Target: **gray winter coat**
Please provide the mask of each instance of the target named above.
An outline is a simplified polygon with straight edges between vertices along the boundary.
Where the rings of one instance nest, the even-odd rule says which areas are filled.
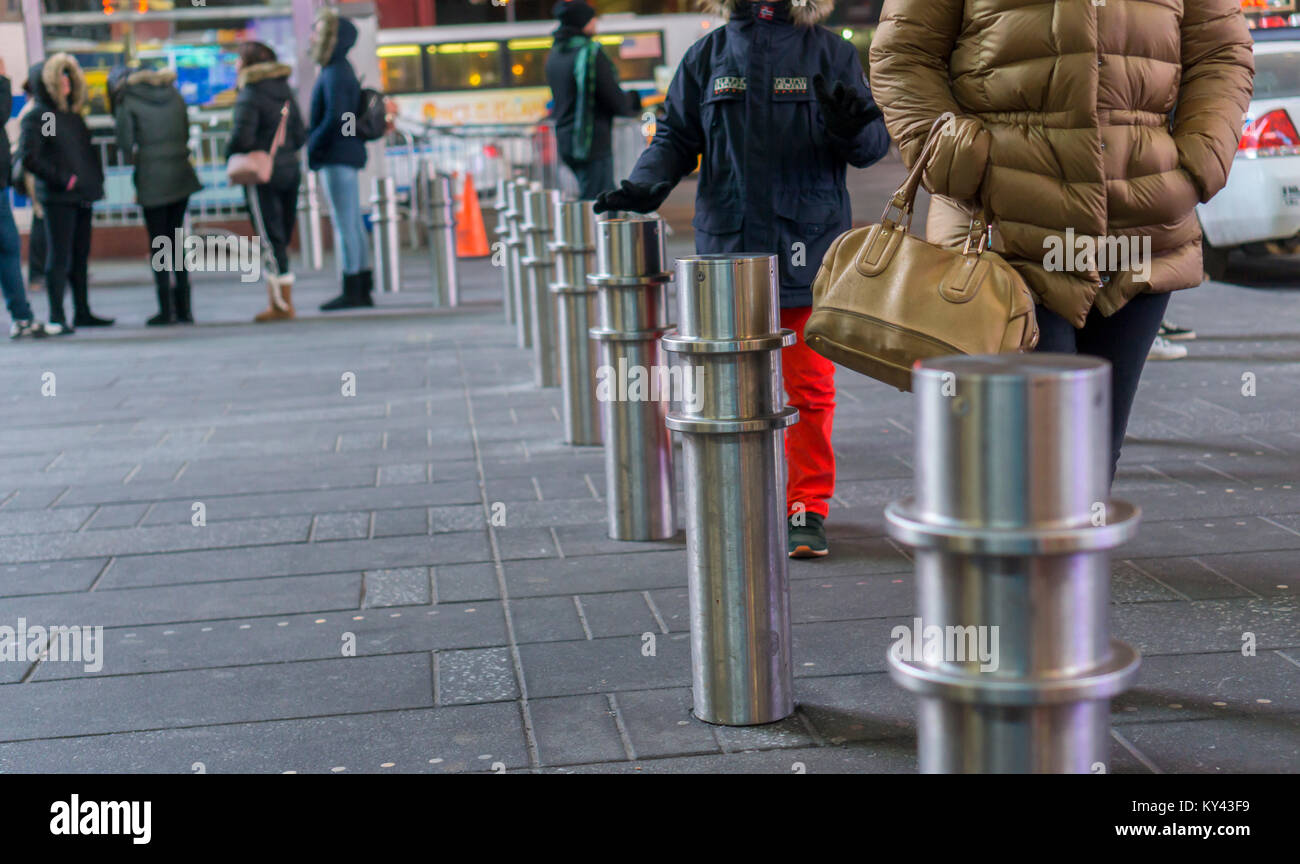
[[[136,165],[133,177],[138,203],[141,207],[156,207],[183,200],[202,188],[192,164],[188,142],[188,118],[184,101],[174,85],[176,73],[169,69],[136,71],[130,74],[114,100],[118,149]]]

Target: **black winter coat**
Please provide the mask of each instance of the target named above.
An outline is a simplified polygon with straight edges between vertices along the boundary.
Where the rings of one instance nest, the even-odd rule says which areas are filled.
[[[269,151],[281,118],[281,110],[288,103],[289,109],[284,140],[275,155],[270,183],[279,186],[296,177],[300,170],[299,152],[306,140],[306,132],[294,93],[287,83],[292,68],[276,61],[250,65],[239,73],[239,91],[233,110],[231,135],[227,148],[227,155],[257,151]]]
[[[578,96],[574,70],[578,51],[567,47],[570,38],[578,34],[573,29],[561,27],[555,34],[555,40],[545,65],[546,80],[552,92],[558,154],[567,160],[571,159],[573,130],[575,124]],[[596,55],[593,129],[588,161],[610,156],[612,152],[611,138],[612,118],[616,116],[635,116],[631,100],[620,88],[617,70],[602,49]]]
[[[86,100],[86,86],[80,67],[70,55],[57,53],[43,62],[32,66],[29,73],[33,91],[33,104],[21,122],[23,169],[35,178],[35,195],[42,204],[88,204],[104,197],[104,177],[98,149],[94,146],[81,112]],[[60,80],[66,72],[72,79],[71,92],[65,97],[60,90]],[[71,190],[67,188],[70,179],[75,176],[77,181]]]

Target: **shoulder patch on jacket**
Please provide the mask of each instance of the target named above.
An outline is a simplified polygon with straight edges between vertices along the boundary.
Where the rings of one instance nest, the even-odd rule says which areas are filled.
[[[779,76],[773,78],[773,93],[806,93],[808,90],[808,78],[805,76]]]
[[[712,89],[713,94],[746,92],[747,87],[747,79],[742,76],[719,76],[713,80]]]

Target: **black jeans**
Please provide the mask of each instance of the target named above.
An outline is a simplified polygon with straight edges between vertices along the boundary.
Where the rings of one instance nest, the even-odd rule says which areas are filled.
[[[613,159],[612,154],[601,157],[596,157],[582,163],[564,160],[565,164],[574,172],[579,184],[579,198],[583,200],[593,200],[602,192],[614,189]]]
[[[1090,311],[1083,328],[1077,330],[1063,318],[1040,305],[1036,307],[1040,336],[1036,351],[1087,355],[1100,357],[1110,362],[1112,369],[1111,456],[1111,478],[1113,482],[1133,403],[1147,356],[1159,328],[1169,301],[1169,293],[1156,294],[1139,294],[1112,316],[1102,316],[1095,308]]]
[[[172,270],[151,266],[157,288],[161,292],[166,293],[170,288],[170,274],[174,271],[176,288],[179,292],[188,288],[188,275],[184,265],[184,247],[175,245],[178,229],[183,228],[188,202],[188,197],[179,201],[164,205],[143,208],[144,221],[150,237],[151,265],[155,254],[160,250],[156,242],[159,237],[166,238],[165,242],[174,247],[171,251]]]
[[[301,176],[297,169],[283,178],[273,175],[268,183],[252,187],[245,187],[246,197],[254,229],[271,249],[274,259],[277,275],[290,273],[289,247],[296,223],[298,195]]]
[[[66,323],[63,300],[66,285],[71,284],[76,318],[84,318],[90,315],[88,303],[88,262],[91,246],[92,206],[75,203],[44,203],[47,254],[45,275],[51,322]]]

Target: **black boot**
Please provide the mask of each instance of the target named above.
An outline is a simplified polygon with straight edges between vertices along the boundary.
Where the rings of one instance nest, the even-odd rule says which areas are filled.
[[[364,304],[358,301],[360,274],[345,274],[343,278],[342,294],[322,304],[319,308],[323,311],[331,311],[350,308],[355,308]]]
[[[174,324],[176,320],[173,300],[169,285],[164,281],[160,280],[156,287],[156,292],[160,311],[154,316],[150,318],[146,322],[148,326],[164,326]]]
[[[373,275],[371,270],[367,269],[362,271],[358,274],[359,278],[358,287],[358,305],[368,307],[374,307],[374,302],[372,297],[373,281]]]
[[[184,324],[194,324],[191,305],[191,295],[190,284],[186,274],[183,270],[175,274],[176,283],[173,292],[173,304],[175,312],[176,322]]]
[[[74,323],[76,327],[101,327],[114,325],[115,319],[98,317],[92,314],[88,304],[88,286],[86,280],[78,278],[70,278],[74,305]]]

